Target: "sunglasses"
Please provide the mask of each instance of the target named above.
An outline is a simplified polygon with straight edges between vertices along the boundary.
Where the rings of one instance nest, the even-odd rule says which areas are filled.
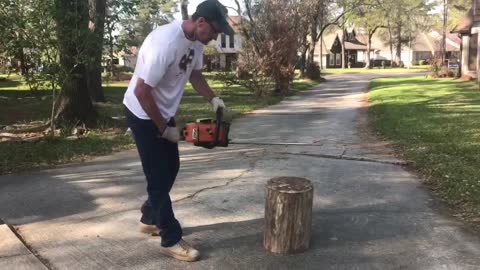
[[[187,66],[192,63],[194,56],[195,52],[193,49],[189,49],[189,52],[182,56],[181,60],[179,63],[179,68],[184,71],[188,70],[187,69]]]

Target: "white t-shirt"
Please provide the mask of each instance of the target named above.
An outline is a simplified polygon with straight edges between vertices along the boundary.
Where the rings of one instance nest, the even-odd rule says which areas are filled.
[[[142,119],[151,119],[143,109],[134,93],[138,78],[143,79],[147,85],[152,87],[152,96],[164,119],[168,120],[175,115],[184,92],[184,88],[191,74],[192,70],[201,70],[203,65],[203,44],[197,41],[191,41],[186,38],[181,25],[182,21],[176,21],[169,24],[158,27],[148,35],[140,48],[134,73],[124,97],[123,103],[133,114]]]

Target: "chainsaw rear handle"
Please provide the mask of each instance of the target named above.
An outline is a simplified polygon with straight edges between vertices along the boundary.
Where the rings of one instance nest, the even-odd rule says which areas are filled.
[[[223,109],[222,107],[218,107],[216,113],[216,125],[215,140],[212,148],[218,145],[219,139],[220,128],[222,123],[223,117]]]

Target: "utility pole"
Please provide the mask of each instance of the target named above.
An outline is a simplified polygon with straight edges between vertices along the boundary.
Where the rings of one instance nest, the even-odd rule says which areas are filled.
[[[442,61],[442,67],[445,63],[447,50],[446,52],[446,41],[447,27],[448,9],[448,0],[443,0],[443,29],[442,44],[441,53],[442,53],[441,57]]]

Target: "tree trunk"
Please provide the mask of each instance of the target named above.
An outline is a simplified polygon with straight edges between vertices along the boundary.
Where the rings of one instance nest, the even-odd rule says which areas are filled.
[[[366,69],[370,69],[371,67],[370,61],[371,47],[371,36],[369,33],[367,45],[366,58],[366,63],[365,67]]]
[[[89,0],[89,15],[90,19],[89,28],[91,32],[90,45],[89,43],[88,49],[89,59],[87,67],[87,81],[89,93],[92,100],[96,102],[104,102],[106,101],[102,85],[102,76],[101,78],[102,68],[103,42],[104,38],[104,28],[106,12],[106,0]]]
[[[393,39],[392,28],[389,22],[388,25],[389,39],[389,43],[391,58],[390,65],[391,67],[394,60],[393,45]]]
[[[183,20],[187,20],[189,19],[188,8],[188,0],[182,0],[181,5],[181,10],[182,18]]]
[[[365,68],[371,68],[371,63],[370,59],[371,49],[373,35],[374,35],[378,28],[380,28],[380,26],[378,26],[373,29],[374,30],[368,31],[367,52],[367,57],[366,64]]]
[[[310,243],[312,219],[313,191],[313,185],[306,179],[294,177],[278,177],[270,180],[266,187],[265,223],[264,240],[264,245],[265,249],[273,253],[284,254],[289,254],[302,252],[308,249]]]
[[[311,66],[314,62],[314,55],[316,43],[317,31],[317,23],[318,22],[314,21],[314,25],[313,23],[310,30],[310,40],[308,49],[308,53],[307,68]]]
[[[81,53],[85,51],[86,41],[89,33],[88,24],[88,0],[55,0],[56,12],[57,34],[59,43],[60,61],[60,65],[62,72],[61,80],[62,84],[61,89],[61,94],[57,103],[57,107],[55,117],[56,121],[65,121],[74,123],[81,122],[88,124],[93,124],[96,117],[96,113],[89,95],[85,76],[86,72],[85,64],[83,60],[85,56]]]
[[[396,55],[395,60],[397,67],[399,67],[401,62],[401,54],[402,44],[401,33],[402,27],[399,23],[399,25],[397,25],[397,31],[396,48]]]
[[[319,65],[321,71],[324,67],[323,66],[323,38],[324,37],[320,36],[320,63]]]
[[[22,76],[23,76],[27,75],[28,71],[28,69],[26,63],[26,58],[25,56],[23,47],[20,47],[18,50],[18,58],[20,62],[20,71]]]
[[[345,28],[343,31],[341,43],[343,44],[341,44],[342,46],[342,50],[341,54],[342,58],[342,69],[345,69],[345,45],[346,33]]]
[[[303,78],[305,77],[306,64],[307,60],[307,50],[308,50],[307,46],[304,47],[306,48],[303,48],[301,53],[300,68],[300,77]]]
[[[85,123],[88,125],[93,125],[96,117],[96,113],[89,95],[88,94],[86,81],[84,77],[85,71],[85,65],[79,65],[74,68],[72,73],[67,77],[62,86],[62,90],[56,111],[55,119],[62,122],[81,123]]]
[[[284,78],[278,78],[276,81],[276,88],[282,95],[286,95],[289,93],[290,89],[290,84],[291,80],[288,79],[283,77]]]

